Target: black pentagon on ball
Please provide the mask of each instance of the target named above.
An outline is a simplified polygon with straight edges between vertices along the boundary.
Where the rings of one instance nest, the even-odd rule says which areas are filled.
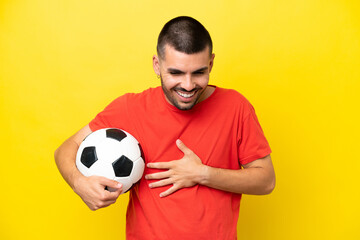
[[[82,152],[80,160],[82,164],[83,164],[88,168],[89,168],[98,160],[95,147],[93,146],[88,146],[90,147],[85,147]]]
[[[116,177],[126,177],[130,175],[133,167],[133,163],[130,159],[123,155],[121,157],[112,163],[114,171]]]
[[[112,138],[120,142],[123,139],[127,136],[126,133],[119,129],[118,129],[110,128],[112,129],[107,129],[106,132],[106,137],[108,138]]]

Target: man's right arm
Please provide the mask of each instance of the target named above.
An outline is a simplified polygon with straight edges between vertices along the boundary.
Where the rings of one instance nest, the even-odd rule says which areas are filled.
[[[80,173],[75,164],[76,154],[79,147],[84,138],[92,132],[88,124],[86,126],[68,139],[55,151],[55,161],[60,172],[64,179],[70,186],[82,199],[91,210],[96,210],[110,205],[115,203],[122,190],[121,184],[113,180],[97,176],[86,177]],[[104,189],[106,186],[117,189],[115,192],[110,192]]]

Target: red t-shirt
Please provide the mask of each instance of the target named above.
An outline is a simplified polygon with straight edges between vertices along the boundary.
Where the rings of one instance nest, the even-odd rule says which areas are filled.
[[[92,131],[108,127],[113,127],[123,129],[133,135],[141,144],[145,158],[145,162],[162,162],[180,159],[184,155],[176,146],[175,141],[180,138],[205,164],[213,167],[231,169],[240,169],[242,165],[270,154],[271,150],[261,128],[251,104],[240,94],[236,91],[217,87],[211,96],[196,105],[190,110],[179,110],[167,102],[161,88],[157,87],[146,90],[138,94],[126,94],[116,99],[92,120],[89,125]],[[146,180],[142,177],[141,182],[131,189],[127,213],[127,239],[154,239],[158,240],[165,239],[207,239],[237,239],[237,224],[241,195],[214,189],[200,185],[182,189],[164,198],[160,198],[159,194],[171,186],[150,189],[148,185],[152,180]],[[145,168],[144,175],[162,170]]]

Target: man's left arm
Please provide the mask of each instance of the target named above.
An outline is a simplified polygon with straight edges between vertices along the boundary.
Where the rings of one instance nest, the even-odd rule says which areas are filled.
[[[243,169],[234,170],[210,167],[203,164],[198,156],[181,141],[177,139],[176,143],[179,149],[184,153],[184,157],[181,159],[168,162],[148,163],[146,167],[167,170],[165,171],[146,175],[145,178],[149,180],[158,180],[158,181],[150,183],[149,187],[152,188],[172,185],[170,188],[160,194],[161,197],[165,197],[182,188],[194,186],[198,184],[225,191],[242,194],[263,195],[271,193],[275,186],[275,174],[270,155],[264,157],[243,165]]]

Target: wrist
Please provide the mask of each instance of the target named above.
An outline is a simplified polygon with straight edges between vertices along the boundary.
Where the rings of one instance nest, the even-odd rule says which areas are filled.
[[[198,184],[203,185],[207,185],[209,181],[210,171],[211,171],[211,167],[206,165],[202,165],[201,168],[202,169],[198,172],[200,173],[199,176]]]
[[[70,185],[73,190],[73,191],[77,192],[78,186],[82,184],[81,183],[84,177],[85,179],[85,176],[80,173],[80,172],[76,170],[78,169],[74,169],[74,170],[71,175],[71,178]]]

